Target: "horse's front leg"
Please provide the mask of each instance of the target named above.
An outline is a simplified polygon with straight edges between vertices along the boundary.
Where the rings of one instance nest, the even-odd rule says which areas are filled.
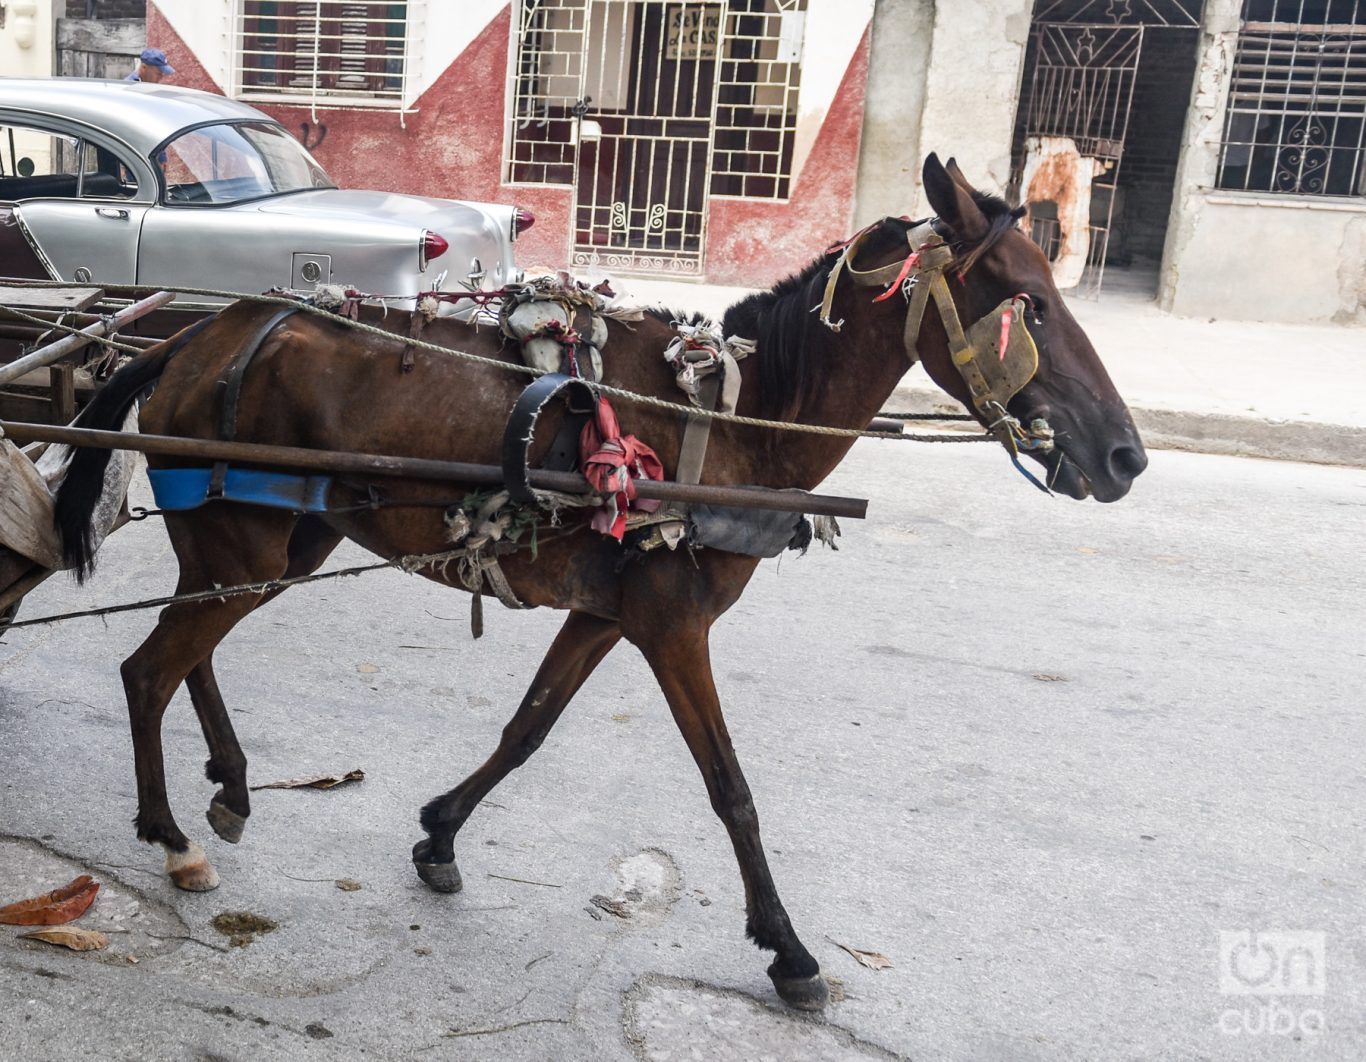
[[[572,611],[547,653],[517,711],[505,727],[499,745],[487,761],[451,791],[429,802],[421,813],[421,823],[428,836],[414,846],[412,859],[421,879],[438,892],[455,892],[461,888],[461,878],[454,859],[454,837],[476,806],[506,775],[526,761],[540,746],[570,700],[622,635],[616,622]]]
[[[625,635],[642,650],[660,684],[676,722],[705,780],[713,809],[725,825],[733,845],[746,892],[747,934],[761,948],[777,952],[768,972],[780,997],[790,1005],[803,1010],[820,1010],[828,999],[828,990],[817,963],[797,937],[775,887],[761,842],[757,814],[725,724],[710,667],[706,620],[672,614],[666,624],[657,619],[646,623],[644,631],[628,629]]]
[[[137,836],[144,841],[161,844],[166,852],[166,870],[178,888],[204,892],[218,886],[218,877],[202,848],[182,833],[173,816],[167,797],[162,746],[162,718],[175,690],[239,620],[250,612],[256,602],[244,596],[169,606],[164,610],[156,628],[121,668],[128,701],[138,793]],[[205,590],[201,581],[188,581],[183,574],[177,592]]]

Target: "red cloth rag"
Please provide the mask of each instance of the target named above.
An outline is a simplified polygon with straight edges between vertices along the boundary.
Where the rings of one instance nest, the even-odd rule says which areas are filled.
[[[625,531],[628,507],[652,513],[661,506],[660,499],[638,499],[634,479],[663,480],[663,467],[654,451],[631,434],[622,438],[614,410],[605,398],[599,398],[593,418],[582,429],[580,440],[581,466],[585,477],[596,492],[606,496],[606,502],[594,513],[591,524],[594,530],[621,540]]]

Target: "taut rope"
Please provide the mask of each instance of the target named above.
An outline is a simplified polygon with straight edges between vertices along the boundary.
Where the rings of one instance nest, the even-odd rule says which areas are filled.
[[[691,416],[747,426],[799,433],[850,438],[868,438],[924,442],[959,443],[997,442],[993,435],[960,434],[892,433],[793,423],[699,409],[668,400],[602,384],[594,384],[595,389],[610,397],[675,413],[685,411]],[[200,288],[171,288],[157,288],[182,294],[206,296],[293,307],[347,327],[400,344],[458,358],[489,367],[534,376],[544,375],[544,371],[523,364],[493,359],[387,331],[296,299],[272,295],[259,295]],[[106,291],[145,291],[145,286],[108,284],[103,286]],[[136,354],[143,353],[142,348],[101,340],[105,344]],[[39,322],[61,331],[78,332],[74,327],[61,325],[39,318]],[[70,286],[55,282],[36,282],[30,286],[42,287]],[[33,319],[19,311],[11,311],[22,317]]]

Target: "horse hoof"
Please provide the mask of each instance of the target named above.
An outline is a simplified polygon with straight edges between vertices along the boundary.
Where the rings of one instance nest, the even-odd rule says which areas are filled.
[[[211,891],[219,886],[219,877],[200,846],[191,841],[186,851],[178,853],[168,850],[166,856],[166,870],[174,885],[182,890],[200,892]]]
[[[448,863],[431,863],[414,860],[414,865],[421,880],[435,891],[442,893],[456,893],[462,889],[463,883],[457,864],[453,861]]]
[[[779,997],[790,1006],[803,1011],[821,1011],[828,1001],[829,991],[824,977],[819,973],[806,977],[786,978],[770,972],[770,976]]]
[[[240,841],[247,821],[245,817],[233,812],[215,798],[211,801],[206,817],[215,834],[224,841],[235,844]]]

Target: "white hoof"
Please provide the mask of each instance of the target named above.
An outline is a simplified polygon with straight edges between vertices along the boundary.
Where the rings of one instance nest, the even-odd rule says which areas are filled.
[[[219,886],[219,878],[201,846],[194,842],[190,842],[186,852],[176,852],[166,849],[166,870],[174,885],[183,890],[200,892],[211,891]]]

